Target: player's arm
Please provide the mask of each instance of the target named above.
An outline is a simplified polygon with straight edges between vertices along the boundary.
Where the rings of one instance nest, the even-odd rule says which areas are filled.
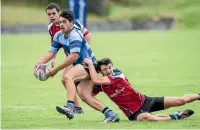
[[[62,46],[58,41],[58,37],[57,39],[59,33],[55,33],[57,34],[55,35],[52,43],[50,47],[48,52],[46,53],[48,54],[46,54],[40,58],[38,62],[36,63],[38,64],[43,63],[44,64],[48,62],[55,56],[58,51]]]
[[[91,59],[86,58],[84,61],[87,65],[88,63],[89,73],[90,71],[90,76],[94,84],[103,85],[110,85],[111,83],[110,79],[106,76],[101,76],[97,73],[93,64],[91,60]]]
[[[88,33],[84,35],[84,37],[90,45],[91,43],[91,36],[89,32]]]
[[[83,27],[82,28],[82,32],[85,39],[86,39],[89,44],[91,44],[91,37],[90,33],[87,28]]]
[[[55,53],[55,54],[51,60],[50,62],[51,68],[54,68],[55,64],[55,60],[57,53]],[[53,44],[53,41],[51,37],[51,44]]]
[[[51,60],[55,55],[56,53],[50,51],[48,52],[37,61],[36,64],[45,64]]]
[[[77,35],[75,34],[70,40],[72,41],[69,44],[70,56],[69,54],[65,61],[61,64],[57,66],[50,71],[49,72],[46,76],[47,76],[47,78],[51,76],[53,76],[59,71],[69,66],[78,58],[79,54],[82,44],[82,39],[78,33]]]
[[[59,71],[71,65],[77,58],[79,54],[80,53],[74,52],[69,55],[68,56],[65,61],[61,64],[55,67],[54,69],[57,71]]]
[[[39,63],[40,64],[44,64],[48,62],[54,57],[55,53],[48,51],[50,52],[48,52],[37,61],[34,67],[34,74],[37,79],[36,69]]]
[[[53,38],[50,33],[51,39],[51,44],[53,44]],[[52,59],[53,60],[54,59],[55,60],[57,54],[56,53]]]

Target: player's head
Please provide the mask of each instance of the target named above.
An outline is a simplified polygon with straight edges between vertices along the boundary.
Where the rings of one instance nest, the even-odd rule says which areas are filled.
[[[102,58],[104,59],[98,60],[97,65],[97,69],[101,74],[105,76],[108,75],[112,75],[113,73],[113,64],[111,60],[112,59],[106,58]]]
[[[69,10],[64,10],[66,11],[62,11],[60,15],[60,20],[59,18],[60,22],[60,27],[63,32],[69,32],[67,31],[71,30],[72,27],[74,23],[74,16],[73,12]]]
[[[54,24],[59,24],[59,20],[60,8],[58,4],[54,3],[49,3],[51,4],[48,4],[46,8],[46,12],[50,21]]]

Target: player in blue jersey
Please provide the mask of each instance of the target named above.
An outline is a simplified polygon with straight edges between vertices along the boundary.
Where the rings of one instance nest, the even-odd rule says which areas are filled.
[[[93,84],[88,73],[84,67],[81,64],[85,58],[90,58],[95,65],[96,63],[96,59],[92,51],[89,46],[89,45],[83,36],[79,28],[75,27],[74,24],[74,17],[72,12],[68,10],[67,11],[63,11],[60,15],[60,25],[61,31],[57,32],[53,38],[53,42],[47,54],[40,58],[40,60],[36,63],[36,67],[38,66],[37,65],[42,63],[44,64],[51,60],[61,47],[65,50],[68,55],[68,56],[65,61],[52,69],[49,72],[46,76],[47,76],[47,78],[55,76],[58,72],[59,71],[71,65],[73,65],[64,75],[64,83],[67,88],[67,101],[65,106],[64,107],[58,106],[56,108],[58,112],[63,114],[67,116],[70,120],[74,118],[74,103],[76,92],[75,83],[74,85],[75,81],[76,83],[80,81],[79,87],[84,86],[88,86],[92,91]],[[104,121],[109,122],[118,122],[119,118],[117,114],[107,107],[100,101],[93,97],[89,89],[85,90],[80,91],[85,94],[90,100],[90,102],[87,102],[90,106],[97,110],[101,111],[105,116],[106,117]]]
[[[52,45],[53,38],[55,34],[59,31],[60,31],[59,18],[60,12],[60,8],[58,4],[54,3],[51,3],[47,5],[46,9],[46,13],[50,22],[48,25],[48,31],[51,37],[51,43]],[[82,34],[89,44],[90,44],[90,34],[88,30],[82,25],[80,23],[76,18],[74,21],[74,26],[80,29]],[[80,104],[78,99],[78,95],[77,93],[75,100],[75,113],[79,113],[77,114],[83,113],[83,109],[80,106]],[[53,69],[55,65],[55,60],[56,56],[55,54],[54,58],[51,59],[50,64]],[[64,73],[69,70],[68,69],[72,66],[68,67],[64,69]],[[64,78],[62,81],[63,85],[64,85]],[[65,86],[64,86],[65,88],[66,90],[67,88]]]

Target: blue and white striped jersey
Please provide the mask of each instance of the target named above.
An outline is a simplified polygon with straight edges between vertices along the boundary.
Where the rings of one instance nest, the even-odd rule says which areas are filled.
[[[80,29],[73,26],[72,30],[70,31],[69,35],[64,34],[62,31],[57,32],[54,37],[53,40],[53,42],[49,50],[50,51],[56,53],[57,53],[60,48],[63,48],[68,55],[74,52],[80,53],[79,54],[79,55],[75,62],[72,64],[74,65],[82,63],[82,61],[86,58],[91,58],[94,64],[96,61],[96,59],[88,43],[83,36]]]

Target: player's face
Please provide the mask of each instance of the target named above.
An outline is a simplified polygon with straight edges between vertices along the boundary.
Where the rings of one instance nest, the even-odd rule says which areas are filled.
[[[113,73],[113,68],[112,64],[107,64],[109,65],[101,65],[101,72],[104,76],[108,75],[112,75]]]
[[[49,20],[54,24],[59,24],[59,13],[55,8],[53,9],[47,9],[46,13],[47,13]]]
[[[67,31],[71,30],[72,24],[73,26],[72,22],[69,22],[69,20],[63,17],[60,17],[60,29],[64,32],[69,32]]]

